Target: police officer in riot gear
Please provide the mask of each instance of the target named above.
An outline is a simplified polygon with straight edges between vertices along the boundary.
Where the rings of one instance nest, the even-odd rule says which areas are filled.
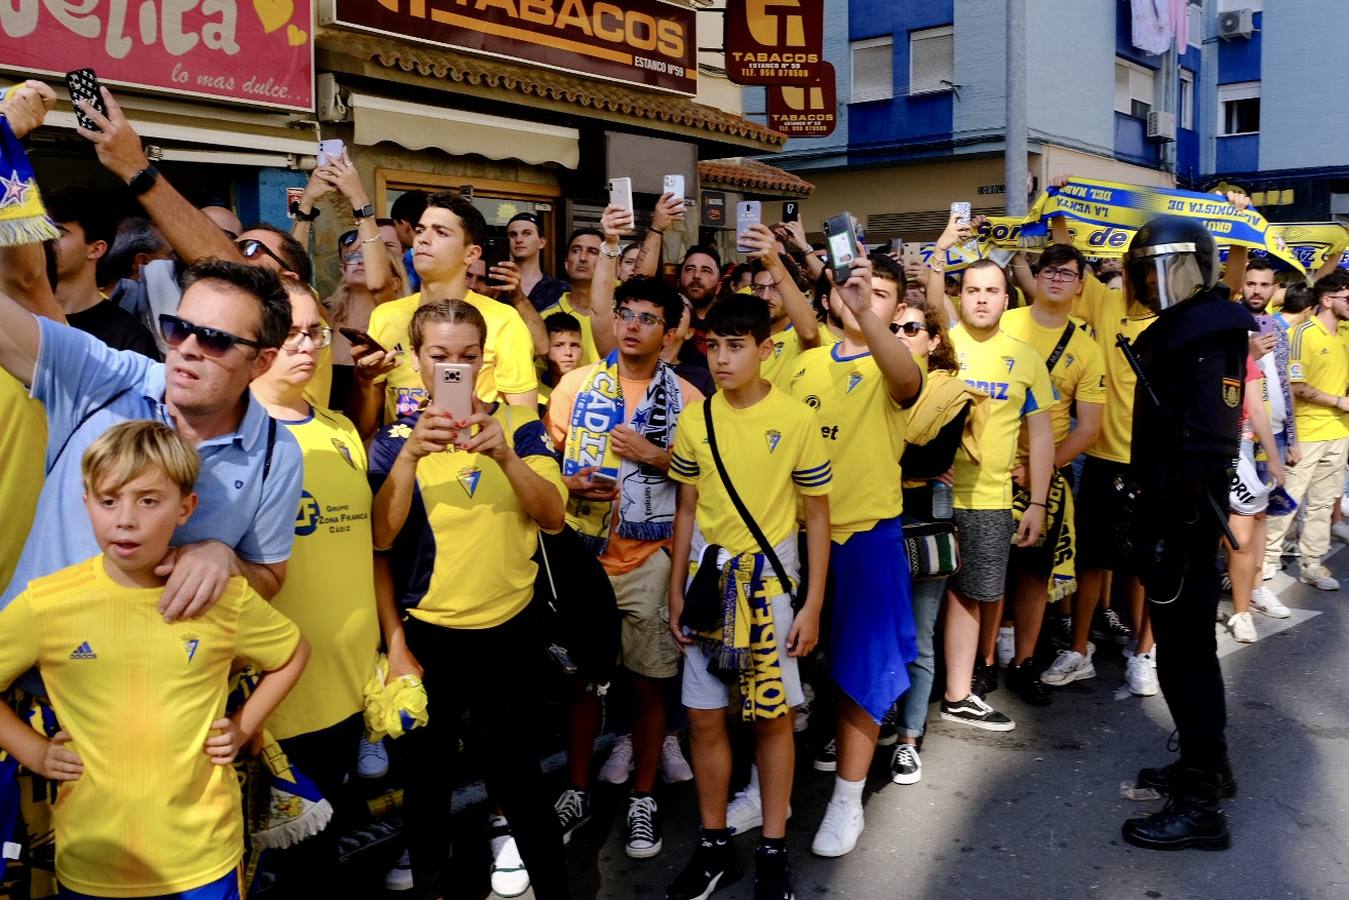
[[[1132,529],[1137,568],[1148,599],[1152,625],[1161,650],[1157,662],[1159,682],[1179,734],[1180,759],[1164,767],[1140,771],[1138,783],[1169,797],[1162,811],[1124,823],[1123,836],[1130,843],[1150,849],[1225,848],[1231,843],[1219,801],[1236,793],[1225,740],[1225,701],[1214,628],[1220,585],[1216,568],[1219,540],[1226,533],[1227,503],[1232,461],[1237,456],[1249,335],[1257,326],[1248,310],[1217,289],[1220,265],[1215,240],[1198,220],[1162,216],[1144,225],[1134,237],[1125,256],[1124,279],[1128,296],[1159,312],[1156,322],[1130,346],[1121,335],[1120,342],[1137,373],[1130,474],[1141,496]]]

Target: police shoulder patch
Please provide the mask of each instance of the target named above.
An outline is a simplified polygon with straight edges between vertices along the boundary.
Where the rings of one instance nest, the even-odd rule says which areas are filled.
[[[1222,398],[1225,404],[1230,408],[1236,408],[1240,405],[1241,399],[1241,383],[1239,379],[1224,377],[1222,380]]]

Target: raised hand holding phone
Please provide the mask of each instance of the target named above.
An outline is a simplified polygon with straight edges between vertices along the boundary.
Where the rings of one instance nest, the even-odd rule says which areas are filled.
[[[737,253],[754,253],[754,248],[744,242],[743,237],[750,228],[761,223],[762,213],[761,201],[744,201],[736,204]]]

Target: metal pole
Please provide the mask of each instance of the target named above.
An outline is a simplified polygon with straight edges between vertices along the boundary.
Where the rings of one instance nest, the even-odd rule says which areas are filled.
[[[1006,0],[1006,116],[1005,171],[1004,179],[1006,211],[1007,215],[1022,216],[1027,212],[1028,150],[1026,105],[1025,0]]]

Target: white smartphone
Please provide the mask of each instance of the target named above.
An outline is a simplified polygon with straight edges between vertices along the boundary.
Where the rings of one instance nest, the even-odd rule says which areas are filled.
[[[623,208],[631,213],[635,212],[633,201],[632,180],[629,176],[611,179],[608,184],[609,194],[609,204]]]
[[[685,180],[683,175],[675,174],[664,175],[663,192],[671,194],[680,204],[684,203],[685,197]]]
[[[340,139],[319,140],[317,155],[317,166],[323,166],[342,157],[345,149],[344,141]]]
[[[957,201],[950,204],[950,214],[957,216],[957,221],[963,225],[969,225],[971,221],[971,203],[966,201]],[[977,255],[979,251],[979,244],[977,239],[972,239],[961,246],[966,256]]]
[[[471,365],[460,363],[436,363],[435,368],[435,381],[433,387],[431,404],[434,408],[448,412],[457,421],[462,421],[472,415],[472,406],[474,384]],[[455,440],[462,440],[468,435],[462,429]]]
[[[736,218],[737,252],[744,253],[754,252],[755,248],[745,246],[741,239],[750,226],[761,224],[762,212],[760,201],[742,201],[736,205]]]

